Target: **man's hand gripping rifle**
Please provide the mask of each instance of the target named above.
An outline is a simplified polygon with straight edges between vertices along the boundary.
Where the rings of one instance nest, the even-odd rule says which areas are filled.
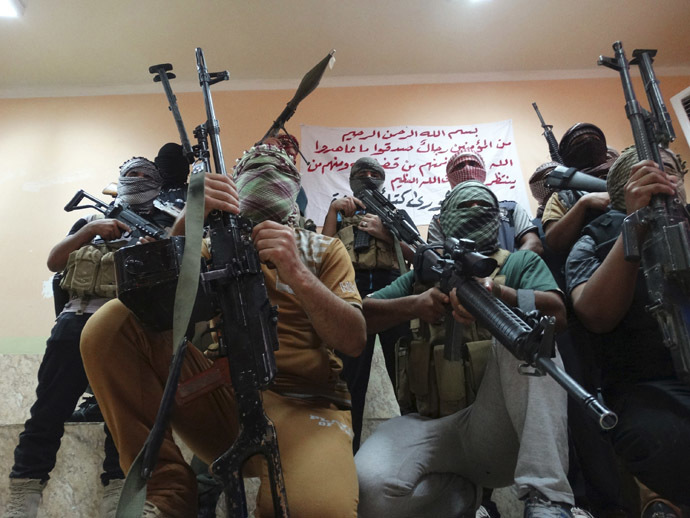
[[[586,391],[550,359],[554,356],[554,317],[540,316],[537,311],[526,314],[516,308],[511,308],[495,297],[476,281],[474,277],[487,277],[496,267],[496,261],[477,252],[473,241],[449,238],[444,245],[446,257],[441,257],[434,249],[433,245],[424,245],[416,250],[414,270],[417,279],[426,283],[439,282],[441,291],[448,294],[456,287],[456,294],[461,304],[518,360],[525,362],[520,368],[521,374],[542,376],[547,373],[596,419],[602,429],[614,428],[618,417]]]
[[[690,229],[687,213],[679,198],[663,194],[653,195],[649,205],[628,216],[624,221],[623,230],[625,256],[628,261],[641,261],[651,303],[647,309],[657,320],[661,329],[665,345],[669,348],[677,375],[681,380],[690,383]],[[634,59],[629,63],[639,65],[651,111],[644,110],[636,98],[629,72],[629,66],[621,42],[613,43],[615,58],[600,56],[597,63],[616,70],[620,73],[626,104],[626,113],[631,125],[639,160],[652,160],[663,170],[660,146],[665,147],[676,138],[669,114],[666,108],[652,66],[656,50],[638,49],[633,51]]]
[[[131,238],[135,240],[143,236],[148,236],[158,239],[164,239],[166,236],[166,232],[155,224],[153,224],[132,210],[128,204],[120,200],[116,200],[108,204],[87,193],[83,190],[79,190],[64,208],[67,212],[89,208],[95,209],[103,214],[105,218],[116,219],[124,223],[130,227],[131,231]],[[80,204],[85,197],[93,203],[91,204]]]

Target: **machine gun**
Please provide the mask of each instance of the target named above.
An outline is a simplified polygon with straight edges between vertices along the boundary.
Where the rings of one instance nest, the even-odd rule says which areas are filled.
[[[473,241],[449,238],[444,245],[445,257],[441,257],[430,244],[418,248],[415,255],[415,275],[419,281],[427,283],[439,282],[441,291],[447,294],[455,288],[458,300],[515,358],[526,363],[520,366],[520,372],[525,375],[549,375],[557,382],[596,419],[600,427],[605,430],[613,428],[617,422],[617,416],[583,388],[551,360],[554,350],[554,331],[555,321],[554,317],[540,316],[536,311],[527,314],[516,308],[510,308],[480,285],[473,277],[487,277],[496,267],[496,261],[477,252]]]
[[[546,124],[535,101],[532,105],[537,114],[544,132],[543,133],[548,145],[550,155],[553,161],[557,162],[561,165],[563,162],[558,150],[558,143],[552,131],[553,126]]]
[[[131,209],[129,204],[118,199],[108,204],[87,193],[83,190],[79,190],[63,209],[68,212],[89,208],[95,209],[103,214],[105,218],[117,219],[130,227],[131,231],[131,238],[135,240],[143,236],[148,236],[158,239],[164,239],[167,233],[162,229],[136,213]],[[94,203],[80,205],[81,201],[86,198]]]
[[[627,217],[623,224],[624,251],[627,261],[641,261],[651,304],[647,308],[659,323],[665,346],[669,348],[677,375],[681,380],[690,383],[690,229],[687,212],[678,197],[661,194],[653,195],[650,204]],[[634,59],[629,63],[626,58],[621,41],[613,43],[614,58],[599,56],[598,64],[617,70],[620,74],[624,93],[626,114],[630,122],[639,160],[654,160],[663,171],[660,146],[666,147],[675,137],[669,114],[664,104],[652,66],[656,50],[638,49],[633,51]],[[644,110],[637,100],[630,77],[629,64],[637,64],[640,69],[651,111]],[[644,238],[639,242],[638,230],[644,230]]]
[[[365,186],[354,195],[364,203],[368,212],[377,215],[381,220],[383,224],[398,240],[406,243],[411,246],[421,246],[425,244],[411,218],[405,210],[398,209],[380,192],[369,178],[362,178],[362,182]]]
[[[607,188],[606,181],[579,171],[575,167],[568,168],[564,166],[558,166],[545,176],[545,186],[559,190],[569,189],[588,192],[606,192]]]
[[[205,301],[209,301],[219,319],[216,326],[219,342],[219,360],[229,371],[239,414],[239,434],[232,446],[212,464],[212,471],[224,484],[228,505],[228,517],[243,518],[247,516],[246,501],[242,476],[242,468],[247,459],[259,453],[267,458],[275,516],[288,517],[287,500],[275,428],[264,412],[261,393],[274,379],[276,372],[274,352],[278,349],[277,308],[270,305],[258,254],[251,240],[252,222],[243,217],[213,210],[208,216],[211,258],[206,263],[201,273],[196,272],[192,284],[199,278]],[[227,175],[219,135],[219,125],[215,115],[210,89],[211,85],[229,78],[227,71],[209,74],[202,49],[196,48],[196,60],[199,79],[205,101],[206,121],[195,129],[194,134],[198,143],[192,148],[195,157],[187,209],[187,224],[191,218],[190,214],[198,208],[192,193],[196,178],[212,171],[211,162],[215,173]],[[142,478],[149,478],[152,472],[173,401],[186,341],[182,340],[173,360],[156,423],[147,441],[151,446],[143,453]],[[152,67],[164,84],[186,153],[190,149],[174,98],[167,82],[171,65]],[[180,285],[186,273],[184,263],[180,272]],[[198,195],[203,199],[203,187]]]

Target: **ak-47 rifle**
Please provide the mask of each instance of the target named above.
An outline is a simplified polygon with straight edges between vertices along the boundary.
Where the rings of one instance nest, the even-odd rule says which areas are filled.
[[[89,208],[95,209],[103,214],[105,218],[117,219],[130,227],[131,231],[131,238],[135,240],[143,236],[148,236],[158,239],[163,239],[167,236],[165,231],[138,214],[131,209],[128,203],[118,199],[108,204],[87,193],[83,190],[79,190],[63,209],[67,212]],[[94,203],[80,205],[80,202],[86,198]]]
[[[536,103],[537,102],[533,102],[532,105],[536,112],[540,121],[542,127],[544,131],[543,135],[547,142],[552,160],[560,164],[564,163],[558,151],[558,143],[552,131],[553,125],[547,125],[544,120]]]
[[[416,278],[422,282],[440,282],[440,290],[448,294],[455,287],[459,301],[514,356],[525,363],[521,368],[521,373],[527,375],[543,375],[547,373],[552,377],[580,404],[594,417],[603,429],[609,429],[616,425],[617,416],[586,391],[574,380],[551,360],[554,349],[554,318],[541,316],[536,311],[526,314],[515,308],[510,308],[480,285],[473,277],[487,277],[496,267],[496,261],[477,252],[472,241],[449,238],[444,245],[446,257],[441,257],[435,250],[438,244],[428,245],[420,236],[405,211],[400,211],[371,185],[360,191],[358,197],[364,193],[366,209],[380,217],[383,224],[393,234],[415,250],[414,269]],[[532,367],[534,372],[528,371],[528,367]]]
[[[651,303],[647,309],[656,319],[661,329],[665,346],[669,348],[678,377],[690,384],[690,229],[687,212],[678,197],[661,194],[653,195],[649,205],[626,217],[623,224],[624,249],[626,260],[641,261]],[[656,50],[638,49],[633,51],[634,59],[629,63],[639,65],[651,111],[644,110],[636,98],[630,76],[629,67],[621,41],[613,43],[615,58],[600,56],[597,64],[617,70],[620,74],[626,103],[625,110],[631,125],[637,153],[640,160],[653,160],[663,171],[663,164],[660,153],[660,146],[666,147],[675,137],[669,114],[664,104],[652,66]],[[638,230],[645,230],[645,235],[641,243],[638,239]]]

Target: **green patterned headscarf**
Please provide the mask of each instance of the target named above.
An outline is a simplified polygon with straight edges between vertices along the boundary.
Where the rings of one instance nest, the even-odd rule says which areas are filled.
[[[636,147],[630,146],[622,151],[620,155],[613,164],[610,169],[607,178],[607,188],[613,208],[622,212],[626,212],[625,199],[625,186],[629,180],[632,167],[641,160],[638,157]],[[679,156],[667,149],[660,149],[660,153],[663,163],[664,170],[669,174],[675,175],[680,177],[681,181],[678,187],[681,199],[685,202],[685,194],[682,180],[687,171],[684,163]]]
[[[499,247],[498,237],[499,225],[499,215],[498,200],[492,191],[481,182],[469,180],[458,184],[453,190],[449,192],[442,204],[439,218],[443,233],[448,237],[470,239],[476,242],[477,251],[484,253],[494,253]],[[470,202],[483,202],[483,205],[463,206]]]
[[[299,222],[299,209],[296,201],[300,188],[300,176],[293,162],[283,149],[269,144],[260,144],[251,148],[238,162],[235,168],[234,178],[238,191],[240,202],[240,213],[255,223],[269,220],[294,226]]]

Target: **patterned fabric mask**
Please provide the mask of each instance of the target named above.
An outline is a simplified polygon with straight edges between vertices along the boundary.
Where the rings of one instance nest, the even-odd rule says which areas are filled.
[[[498,236],[500,220],[499,216],[498,201],[494,194],[485,186],[481,183],[476,181],[467,181],[456,186],[447,196],[442,204],[439,218],[442,230],[447,237],[470,239],[476,242],[477,251],[487,254],[495,252],[499,247]],[[479,205],[464,207],[463,205],[470,202],[481,202],[491,206]]]
[[[149,212],[153,209],[153,200],[157,197],[160,192],[162,184],[162,178],[155,164],[147,159],[142,157],[134,157],[123,164],[120,168],[120,177],[118,181],[117,192],[117,197],[130,205],[133,210],[144,213]],[[126,175],[133,171],[144,173],[144,177],[127,177]]]
[[[269,220],[295,227],[299,220],[299,208],[296,201],[300,188],[300,176],[291,158],[280,148],[270,145],[263,144],[252,147],[240,160],[235,168],[234,175],[240,201],[240,213],[255,223]]]
[[[367,178],[366,180],[361,178],[350,178],[350,186],[352,191],[355,195],[360,191],[371,184],[379,191],[382,189],[384,183],[384,179]]]

